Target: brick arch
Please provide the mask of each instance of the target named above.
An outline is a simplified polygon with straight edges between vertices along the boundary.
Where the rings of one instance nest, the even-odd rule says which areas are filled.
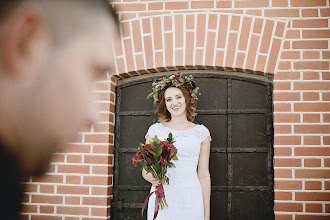
[[[285,34],[286,22],[282,20],[239,14],[203,12],[185,13],[159,15],[139,18],[122,21],[122,39],[115,49],[116,65],[116,78],[126,78],[135,75],[181,69],[205,69],[228,70],[259,74],[273,74],[276,68]]]

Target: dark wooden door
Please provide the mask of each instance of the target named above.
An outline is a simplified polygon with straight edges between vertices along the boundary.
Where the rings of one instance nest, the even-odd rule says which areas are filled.
[[[272,99],[272,81],[265,77],[250,76],[245,74],[220,72],[200,71],[194,77],[201,93],[198,101],[196,123],[203,124],[209,128],[212,137],[210,161],[210,169],[212,185],[211,204],[211,220],[223,219],[230,220],[274,219],[273,207],[274,203],[273,180],[273,134]],[[150,190],[150,185],[141,177],[141,168],[136,168],[132,166],[131,160],[140,142],[144,142],[144,136],[149,126],[157,121],[152,99],[147,100],[146,97],[153,81],[160,78],[160,74],[156,78],[151,77],[123,83],[117,86],[116,107],[115,165],[114,182],[114,197],[112,201],[111,215],[113,219],[147,219],[141,217],[141,209],[143,202]]]

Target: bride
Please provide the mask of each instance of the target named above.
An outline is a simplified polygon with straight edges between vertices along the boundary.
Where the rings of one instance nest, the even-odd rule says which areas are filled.
[[[178,150],[178,161],[173,161],[177,167],[168,169],[167,174],[169,178],[169,185],[164,185],[164,191],[168,206],[168,208],[158,212],[157,220],[186,220],[210,220],[210,202],[211,184],[209,170],[209,165],[210,143],[211,139],[209,131],[205,126],[193,123],[198,88],[193,80],[192,76],[186,77],[179,72],[177,75],[172,75],[157,82],[153,83],[153,88],[152,93],[147,97],[154,97],[157,107],[159,122],[150,126],[146,135],[146,143],[150,143],[155,135],[161,140],[167,138],[169,133],[172,132],[175,141],[174,145]],[[160,182],[153,178],[152,174],[143,169],[142,174],[143,178],[152,184],[151,193]],[[149,198],[148,209],[148,220],[152,220],[154,216],[155,200],[155,193]]]

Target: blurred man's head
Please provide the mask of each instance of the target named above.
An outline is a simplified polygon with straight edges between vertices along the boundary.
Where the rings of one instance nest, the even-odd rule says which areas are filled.
[[[1,0],[0,7],[0,140],[19,163],[23,175],[39,175],[46,171],[53,152],[57,151],[68,142],[72,141],[81,126],[93,123],[95,119],[95,114],[93,94],[93,84],[95,80],[113,67],[113,43],[118,36],[118,21],[115,13],[107,1],[103,0]]]

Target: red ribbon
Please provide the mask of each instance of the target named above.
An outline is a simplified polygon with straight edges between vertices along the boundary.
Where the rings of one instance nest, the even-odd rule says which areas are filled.
[[[160,185],[156,186],[156,190],[155,191],[150,193],[146,199],[142,207],[141,213],[143,218],[143,216],[144,210],[146,205],[149,200],[150,196],[154,193],[156,194],[155,205],[154,216],[153,220],[156,219],[157,215],[158,215],[159,207],[159,200],[163,198],[165,198],[165,196],[163,186],[161,183]]]

